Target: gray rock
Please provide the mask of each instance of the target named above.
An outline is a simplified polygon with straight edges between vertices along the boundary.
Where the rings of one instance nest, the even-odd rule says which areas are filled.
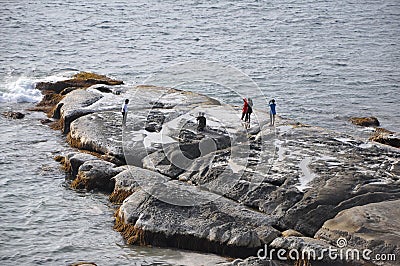
[[[400,236],[398,232],[400,232],[400,222],[398,218],[400,217],[400,209],[398,208],[400,200],[394,200],[392,201],[384,201],[376,203],[372,203],[347,209],[342,211],[333,218],[325,222],[321,229],[316,233],[315,237],[323,239],[334,244],[340,238],[346,239],[347,248],[357,248],[358,250],[369,249],[373,251],[371,257],[376,254],[400,254]]]
[[[115,180],[111,178],[124,170],[120,168],[116,168],[114,164],[100,160],[90,160],[83,163],[79,168],[77,176],[71,185],[73,188],[80,189],[94,190],[95,189],[97,190],[111,193],[114,190]]]
[[[263,214],[246,208],[235,202],[222,197],[215,198],[215,194],[197,189],[193,186],[176,181],[169,181],[163,176],[153,176],[158,182],[148,181],[154,186],[149,191],[137,190],[122,203],[117,215],[117,230],[119,229],[130,244],[148,244],[198,250],[207,250],[215,253],[227,255],[244,256],[254,254],[260,247],[276,238],[281,233],[270,226],[271,220]],[[171,193],[175,193],[176,200],[183,195],[196,200],[192,206],[183,206],[190,203],[183,200],[179,204],[169,204],[156,198],[154,192],[164,191],[171,201]]]
[[[65,134],[69,132],[71,122],[80,117],[95,112],[88,107],[103,97],[102,94],[95,91],[89,90],[77,89],[67,94],[65,98],[60,101],[57,105],[53,114],[53,118],[61,119],[60,123],[62,123],[62,130]]]
[[[88,161],[98,160],[98,158],[97,157],[90,154],[84,153],[69,153],[66,157],[65,155],[64,166],[65,170],[66,170],[71,173],[71,177],[74,179],[78,173],[78,170],[81,165]]]
[[[271,192],[271,199],[266,199],[260,210],[279,216],[279,222],[276,226],[283,229],[294,229],[307,236],[313,236],[326,220],[333,218],[339,211],[359,205],[400,198],[398,188],[397,179],[392,172],[392,165],[398,160],[399,154],[390,150],[386,150],[351,138],[345,135],[311,127],[295,127],[287,129],[283,127],[277,135],[278,145],[277,158],[271,165],[269,172],[271,177],[285,176],[286,180],[277,190],[281,193]],[[262,152],[261,157],[265,156]]]
[[[208,97],[195,94],[155,87],[143,87],[139,86],[125,91],[119,95],[101,93],[94,89],[76,90],[68,94],[59,104],[55,113],[60,113],[61,120],[64,124],[64,133],[69,131],[68,123],[71,123],[69,137],[70,145],[83,149],[109,155],[114,157],[122,162],[126,159],[128,164],[141,166],[143,157],[160,149],[165,142],[162,138],[168,138],[170,142],[177,142],[177,139],[171,139],[178,137],[179,131],[160,132],[167,122],[174,124],[176,118],[182,116],[181,122],[184,123],[195,118],[186,113],[193,112],[194,107],[198,105],[205,105],[213,103]],[[135,99],[135,103],[129,105],[128,119],[126,127],[122,128],[122,117],[119,108],[124,98]],[[153,103],[154,99],[158,99],[158,105]],[[165,110],[166,105],[171,106]]]
[[[86,115],[77,119],[71,123],[70,132],[68,136],[68,140],[72,146],[100,154],[107,155],[125,163],[125,160],[122,145],[122,130],[118,127],[115,124],[116,119],[120,119],[120,113],[109,111],[104,112],[99,112]]]
[[[25,117],[25,114],[21,113],[22,112],[10,111],[5,111],[7,112],[3,112],[2,115],[3,116],[7,118],[14,119],[21,119]]]
[[[115,180],[115,184],[114,189],[112,193],[109,198],[111,202],[116,203],[121,203],[136,190],[140,189],[140,185],[142,181],[150,178],[156,174],[152,171],[133,166],[127,166],[126,169],[112,178]]]

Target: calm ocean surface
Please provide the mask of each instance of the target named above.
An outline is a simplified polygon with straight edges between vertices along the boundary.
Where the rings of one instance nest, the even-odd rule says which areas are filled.
[[[375,115],[381,122],[382,126],[390,130],[400,131],[400,88],[400,4],[399,0],[367,1],[251,1],[245,2],[222,1],[206,4],[196,1],[102,1],[28,1],[0,1],[0,110],[24,110],[42,97],[34,88],[34,82],[44,79],[53,80],[77,70],[93,71],[123,80],[128,84],[140,84],[161,71],[182,62],[211,61],[236,68],[255,82],[254,89],[235,87],[234,91],[206,83],[181,84],[183,88],[204,93],[228,103],[241,104],[241,96],[253,96],[256,108],[265,108],[267,99],[275,97],[279,114],[306,123],[365,137],[368,131],[355,128],[347,123],[348,117]],[[0,265],[9,265],[17,263],[23,265],[62,265],[81,260],[95,261],[101,265],[126,264],[148,265],[156,263],[163,265],[182,263],[196,265],[199,261],[208,262],[200,255],[162,249],[149,249],[126,246],[119,234],[113,231],[113,210],[103,195],[79,193],[68,189],[57,163],[51,161],[54,155],[68,148],[61,135],[39,124],[43,114],[30,113],[21,121],[11,121],[0,117],[0,203]],[[195,81],[200,73],[186,69]],[[208,263],[212,264],[222,259],[210,256]]]

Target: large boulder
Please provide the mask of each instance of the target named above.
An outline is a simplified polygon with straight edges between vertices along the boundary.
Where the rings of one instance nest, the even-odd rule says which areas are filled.
[[[68,97],[60,101],[55,108],[53,114],[53,118],[59,119],[60,128],[66,135],[70,130],[70,126],[71,122],[82,116],[95,112],[89,108],[87,108],[104,96],[100,93],[93,90],[75,90],[68,95]]]
[[[106,111],[107,112],[87,114],[73,121],[70,126],[70,131],[67,137],[68,142],[74,147],[103,155],[107,155],[112,157],[119,161],[125,163],[124,154],[122,147],[122,129],[114,125],[116,120],[120,118],[120,114],[116,112]]]
[[[271,226],[272,220],[263,214],[244,207],[236,202],[178,181],[171,181],[164,176],[154,173],[153,177],[141,178],[144,189],[137,190],[124,201],[116,215],[116,229],[121,232],[128,243],[135,244],[165,246],[202,251],[226,255],[243,257],[254,254],[260,248],[267,244],[281,234]]]
[[[99,158],[93,155],[85,153],[80,153],[72,152],[74,153],[70,153],[63,157],[64,158],[59,161],[63,164],[63,169],[67,172],[69,172],[72,179],[75,179],[78,173],[79,167],[83,164],[88,161],[98,160]]]
[[[114,188],[115,182],[112,178],[125,169],[116,167],[112,163],[101,160],[90,160],[83,163],[79,168],[78,173],[76,177],[71,184],[71,187],[78,189],[85,189],[89,191],[93,190],[97,190],[106,192],[111,193]]]
[[[315,237],[326,240],[327,241],[333,243],[342,238],[346,239],[346,246],[350,248],[355,248],[359,250],[369,249],[374,252],[370,255],[372,257],[376,254],[400,254],[400,224],[399,218],[400,216],[400,209],[398,208],[400,200],[395,200],[391,201],[384,201],[376,203],[372,203],[347,209],[342,211],[333,218],[325,222],[320,230],[316,233]]]

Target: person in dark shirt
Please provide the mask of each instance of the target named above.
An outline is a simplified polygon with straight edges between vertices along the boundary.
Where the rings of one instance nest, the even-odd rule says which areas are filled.
[[[204,131],[204,130],[206,126],[206,119],[204,115],[204,113],[200,112],[197,118],[196,119],[198,122],[198,128],[197,126],[198,131]]]
[[[274,126],[275,122],[276,108],[275,100],[273,99],[269,101],[270,113],[270,125],[273,126]]]

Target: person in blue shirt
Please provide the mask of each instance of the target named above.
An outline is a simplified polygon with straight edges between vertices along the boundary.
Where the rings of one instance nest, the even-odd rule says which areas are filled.
[[[270,113],[270,126],[274,126],[275,120],[276,111],[276,107],[275,100],[273,99],[269,101]]]

